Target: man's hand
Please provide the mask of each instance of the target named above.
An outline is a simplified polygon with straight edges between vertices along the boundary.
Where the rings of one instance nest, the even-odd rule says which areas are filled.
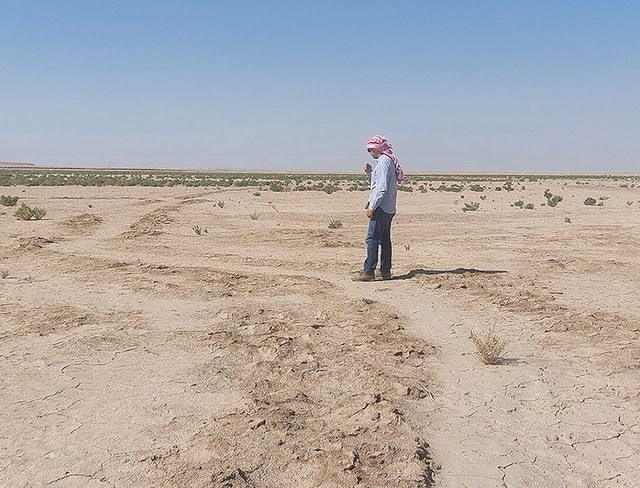
[[[374,214],[374,210],[370,208],[367,208],[366,211],[366,216],[370,219],[372,219]]]
[[[364,172],[367,173],[367,174],[372,172],[372,167],[370,163],[366,163],[363,168]]]

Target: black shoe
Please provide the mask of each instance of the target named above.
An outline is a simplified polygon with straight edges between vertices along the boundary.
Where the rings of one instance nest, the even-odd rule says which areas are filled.
[[[380,271],[380,274],[383,280],[388,280],[392,279],[392,276],[390,271]]]

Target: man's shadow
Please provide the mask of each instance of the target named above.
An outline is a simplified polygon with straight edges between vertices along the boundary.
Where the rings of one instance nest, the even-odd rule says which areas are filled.
[[[480,270],[473,268],[458,268],[453,270],[437,270],[415,269],[410,271],[405,274],[392,277],[391,280],[402,280],[411,279],[419,275],[429,275],[452,274],[463,274],[467,273],[472,274],[502,274],[507,273],[507,271],[501,270]]]

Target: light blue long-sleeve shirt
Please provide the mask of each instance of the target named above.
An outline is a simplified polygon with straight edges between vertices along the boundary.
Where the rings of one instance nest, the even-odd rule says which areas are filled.
[[[379,207],[384,213],[396,214],[397,184],[395,166],[392,160],[387,155],[383,155],[378,158],[376,166],[370,174],[370,193],[367,208],[375,209]]]

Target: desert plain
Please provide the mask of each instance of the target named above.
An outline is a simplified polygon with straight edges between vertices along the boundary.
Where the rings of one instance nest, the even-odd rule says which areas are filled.
[[[640,177],[622,178],[514,178],[512,191],[496,191],[497,181],[482,182],[486,190],[437,191],[446,181],[398,193],[398,212],[393,222],[393,279],[368,283],[352,282],[365,257],[367,191],[271,191],[268,187],[4,186],[0,192],[48,211],[42,220],[18,220],[13,206],[0,208],[0,487],[326,487],[640,487],[640,341]],[[469,334],[484,335],[490,330],[508,345],[497,365],[482,364]],[[546,204],[546,190],[563,198],[554,208]],[[476,210],[462,211],[471,202],[480,204]]]

